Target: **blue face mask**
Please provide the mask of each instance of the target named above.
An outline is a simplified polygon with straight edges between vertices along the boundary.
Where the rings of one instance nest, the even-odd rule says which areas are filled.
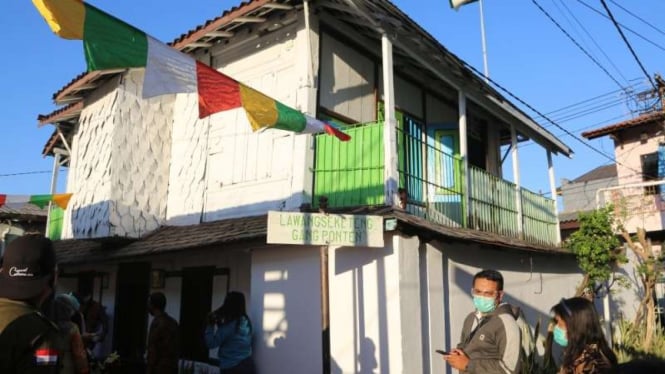
[[[566,330],[563,329],[558,326],[555,326],[553,330],[553,335],[554,341],[558,344],[563,347],[566,347],[568,344],[567,334]]]
[[[474,306],[479,312],[484,313],[489,313],[495,310],[496,307],[495,298],[479,296],[473,296],[473,300]]]

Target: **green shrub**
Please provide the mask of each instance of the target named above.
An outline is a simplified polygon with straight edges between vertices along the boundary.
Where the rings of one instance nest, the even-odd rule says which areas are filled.
[[[621,320],[618,324],[618,330],[619,336],[616,340],[615,346],[613,347],[619,363],[630,361],[636,359],[653,359],[651,358],[665,359],[665,332],[657,325],[651,346],[647,349],[644,348],[645,336],[645,329],[635,325],[629,321]]]

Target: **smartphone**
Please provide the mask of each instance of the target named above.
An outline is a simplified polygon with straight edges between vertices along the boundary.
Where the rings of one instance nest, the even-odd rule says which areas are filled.
[[[438,349],[434,352],[436,352],[442,355],[450,355],[450,352],[445,351]]]

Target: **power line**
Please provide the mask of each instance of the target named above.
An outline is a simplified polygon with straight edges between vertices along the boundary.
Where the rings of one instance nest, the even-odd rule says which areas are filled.
[[[613,0],[609,1],[630,15],[641,21],[652,28],[653,29],[663,35],[665,35],[665,32],[664,32],[652,24],[635,14],[630,11]]]
[[[621,98],[609,102],[600,104],[594,107],[589,108],[578,112],[565,115],[563,115],[555,119],[556,122],[565,122],[582,117],[600,112],[611,108],[623,103],[625,101]]]
[[[567,11],[573,19],[586,34],[591,41],[602,54],[619,75],[628,83],[628,80],[621,72],[619,68],[615,65],[611,58],[607,55],[601,46],[597,43],[595,39],[591,34],[578,19],[566,4],[563,0],[559,0],[563,6]]]
[[[660,49],[665,52],[665,47],[662,46],[648,39],[639,33],[622,24],[619,23],[619,25],[628,31],[647,42]],[[607,19],[609,19],[609,17],[605,14],[591,6],[581,0],[577,0],[578,2],[582,4],[586,7],[603,17]]]
[[[574,44],[576,46],[590,59],[611,79],[620,87],[625,90],[625,88],[619,83],[617,79],[613,76],[592,56],[555,20],[536,0],[531,0],[533,4],[537,6],[540,11],[552,22],[556,25],[558,29],[566,35]]]
[[[618,161],[614,158],[610,156],[589,144],[554,121],[525,101],[489,77],[485,77],[485,78],[495,86],[523,105],[549,122],[561,130],[566,134],[581,143],[588,148],[612,162],[622,166],[640,175],[644,175],[644,174]],[[465,61],[461,60],[462,64],[474,72],[480,77],[484,77],[485,76],[474,67]]]
[[[603,125],[608,125],[612,123],[621,118],[627,117],[626,113],[616,116],[600,121],[590,125],[586,125],[582,127],[573,129],[570,131],[574,132],[578,132]],[[562,138],[569,135],[565,133],[561,133],[553,135],[558,138]],[[521,146],[521,148],[528,147],[528,146],[538,144],[533,141],[528,143]]]
[[[616,89],[590,98],[573,103],[552,111],[546,113],[546,115],[550,115],[567,110],[568,109],[573,109],[574,107],[589,103],[595,100],[603,99],[608,96],[616,94],[616,93],[624,91],[623,89]],[[629,85],[627,87],[632,89],[641,84],[641,82],[637,82]],[[628,81],[634,81],[637,79],[632,79]]]
[[[49,174],[53,172],[52,170],[43,170],[41,171],[36,171],[20,172],[14,173],[0,174],[0,177],[22,176],[26,175]],[[63,168],[59,170],[62,171],[67,171],[65,170],[67,169]]]
[[[605,0],[600,0],[600,1],[614,25],[617,30],[628,48],[639,66],[653,87],[653,88],[657,90],[657,88],[655,84],[648,73],[629,42],[626,37],[621,28],[614,17],[611,11],[607,5]]]

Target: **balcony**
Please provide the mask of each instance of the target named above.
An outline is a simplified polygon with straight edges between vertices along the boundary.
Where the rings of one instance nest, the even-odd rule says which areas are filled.
[[[466,170],[461,159],[452,152],[444,140],[425,132],[422,125],[406,119],[398,124],[397,137],[399,187],[407,193],[407,212],[441,225],[474,229],[517,239],[540,245],[557,246],[557,220],[554,200],[546,198],[493,175],[471,164]],[[350,207],[380,205],[385,204],[384,189],[384,167],[383,122],[373,122],[354,126],[345,130],[353,137],[351,141],[343,143],[332,137],[323,135],[315,137],[316,147],[314,171],[314,196],[327,196],[329,207]]]

